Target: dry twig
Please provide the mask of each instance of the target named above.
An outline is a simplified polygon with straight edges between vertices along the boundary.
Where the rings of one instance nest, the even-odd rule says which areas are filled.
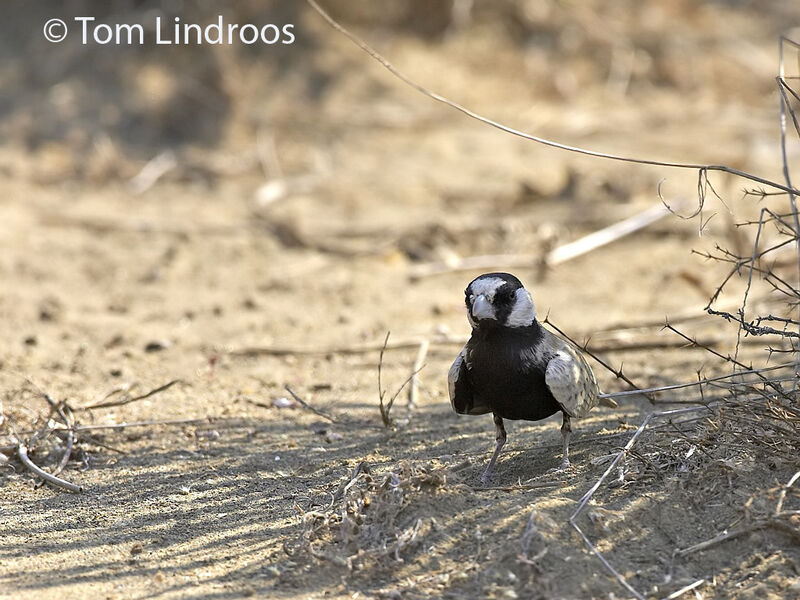
[[[25,467],[39,477],[56,486],[75,493],[81,493],[83,490],[82,486],[77,485],[49,473],[37,466],[28,456],[28,448],[24,443],[20,442],[17,447],[18,456]]]
[[[758,520],[746,526],[733,530],[726,530],[711,539],[701,542],[680,550],[676,551],[675,556],[685,557],[691,554],[709,549],[723,542],[740,537],[743,535],[768,528],[776,528],[790,534],[800,540],[800,532],[789,526],[776,516],[771,518]]]
[[[652,419],[675,416],[703,410],[708,407],[695,407],[652,413],[648,414],[639,427],[622,450],[616,454],[606,470],[602,475],[581,499],[577,508],[569,519],[569,523],[577,532],[589,548],[600,560],[606,568],[617,580],[624,587],[639,600],[645,600],[644,596],[633,587],[611,564],[590,540],[576,522],[577,518],[587,505],[595,493],[624,456],[628,454],[640,436],[645,430]]]
[[[543,259],[538,255],[488,255],[465,257],[443,262],[425,263],[412,267],[409,275],[412,280],[445,273],[476,270],[489,270],[497,268],[535,268],[543,263],[547,266],[552,267],[570,260],[617,240],[656,222],[671,213],[663,204],[659,203],[651,208],[574,241],[553,249]]]
[[[418,404],[419,386],[419,379],[418,375],[424,366],[430,344],[429,340],[424,340],[420,345],[415,362],[412,368],[412,372],[411,379],[409,383],[408,394],[407,416],[403,423],[408,423],[411,419],[415,411]]]
[[[56,468],[53,472],[54,476],[62,472],[71,457],[73,448],[77,438],[77,434],[74,429],[74,416],[70,408],[64,403],[60,403],[58,407],[58,411],[66,426],[67,438],[64,453],[61,460]]]
[[[81,425],[74,426],[72,430],[79,431],[88,431],[108,429],[125,429],[135,427],[144,427],[158,425],[176,425],[191,424],[203,422],[207,422],[208,418],[194,418],[190,419],[178,419],[156,420],[151,420],[132,422],[126,422],[115,424]]]
[[[89,406],[81,407],[81,410],[90,410],[100,408],[104,408],[115,407],[124,405],[151,397],[170,388],[171,387],[179,383],[186,383],[180,379],[174,379],[162,385],[152,389],[143,394],[131,397],[124,396],[118,400],[97,403]],[[107,397],[116,392],[112,392],[106,395]]]
[[[539,482],[528,484],[521,484],[510,486],[496,486],[482,487],[468,486],[473,490],[478,492],[487,491],[504,491],[509,492],[522,491],[560,486],[565,484],[567,481],[549,481],[547,482]]]
[[[341,423],[337,419],[326,413],[314,407],[304,400],[292,390],[288,384],[284,386],[286,390],[292,397],[296,401],[302,406],[306,409],[323,418],[333,423],[337,424]]]
[[[417,368],[416,364],[411,374],[402,384],[388,401],[385,401],[386,391],[383,387],[382,382],[382,372],[384,353],[390,337],[390,332],[387,332],[383,347],[380,352],[377,370],[379,401],[379,408],[383,425],[387,428],[396,425],[390,415],[391,410],[395,401],[404,388],[411,383],[416,380],[418,374],[424,366],[424,363]],[[417,362],[420,362],[420,357],[424,361],[429,344],[428,340],[422,340]],[[409,413],[406,422],[410,419],[411,413],[411,396],[409,396]]]
[[[675,600],[684,594],[695,589],[707,581],[705,579],[701,579],[694,582],[679,589],[665,597],[664,600]]]

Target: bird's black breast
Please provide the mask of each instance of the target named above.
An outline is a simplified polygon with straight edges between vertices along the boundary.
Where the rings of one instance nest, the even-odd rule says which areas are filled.
[[[561,410],[545,381],[545,372],[547,364],[552,357],[539,343],[542,339],[543,331],[535,320],[531,327],[517,328],[497,328],[487,331],[475,330],[467,346],[467,361],[470,384],[477,402],[488,404],[494,413],[505,419],[541,420]]]

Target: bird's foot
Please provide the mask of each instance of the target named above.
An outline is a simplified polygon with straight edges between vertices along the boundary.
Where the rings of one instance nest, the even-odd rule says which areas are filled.
[[[546,473],[559,473],[570,470],[572,466],[569,460],[565,459],[566,460],[562,460],[559,466],[549,469]]]
[[[490,481],[493,474],[494,469],[488,468],[487,468],[482,475],[480,480],[482,485],[487,485]]]

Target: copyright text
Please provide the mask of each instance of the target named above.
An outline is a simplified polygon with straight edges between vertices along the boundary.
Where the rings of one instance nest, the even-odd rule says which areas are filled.
[[[69,27],[62,19],[50,19],[45,23],[43,31],[44,37],[52,43],[59,43],[68,37],[71,28],[80,39],[81,45],[143,45],[151,43],[158,45],[233,45],[237,44],[252,45],[256,44],[269,45],[279,44],[286,45],[293,44],[296,40],[293,24],[248,24],[227,23],[221,15],[214,22],[202,24],[183,22],[180,17],[169,18],[155,17],[152,26],[146,26],[141,23],[104,23],[91,16],[78,16],[73,19],[74,23]]]

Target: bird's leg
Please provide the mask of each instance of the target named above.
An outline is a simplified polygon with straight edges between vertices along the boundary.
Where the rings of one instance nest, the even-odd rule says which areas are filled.
[[[566,469],[570,467],[569,454],[569,440],[571,431],[570,418],[564,411],[561,430],[563,442],[563,454],[559,469]]]
[[[506,441],[507,437],[503,422],[503,419],[496,414],[493,414],[496,431],[496,446],[490,461],[485,470],[481,478],[481,482],[485,484],[488,482],[492,474],[498,457]]]

